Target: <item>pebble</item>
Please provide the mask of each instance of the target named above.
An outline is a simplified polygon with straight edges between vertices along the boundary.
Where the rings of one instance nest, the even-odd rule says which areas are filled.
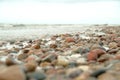
[[[75,61],[79,64],[83,64],[87,63],[87,60],[84,58],[80,58]]]
[[[68,37],[64,40],[69,43],[70,42],[75,42],[75,39],[71,37]]]
[[[40,45],[39,44],[35,44],[31,46],[33,47],[32,48],[36,49],[40,49]]]
[[[42,61],[46,61],[51,62],[56,59],[57,59],[57,55],[53,53],[51,53],[47,55],[43,58],[42,57]]]
[[[11,67],[7,67],[5,68],[0,70],[0,80],[26,80],[26,77],[24,71],[23,73],[23,69],[22,71],[19,66],[9,66]]]
[[[29,56],[26,54],[22,54],[24,53],[20,54],[17,56],[18,61],[19,60],[23,60],[27,58]]]
[[[88,61],[97,60],[98,57],[104,54],[106,54],[106,52],[104,50],[100,49],[93,49],[95,50],[91,50],[88,54],[87,57]]]
[[[16,64],[18,63],[12,58],[8,57],[5,62],[7,66],[17,65]]]
[[[57,64],[63,66],[67,66],[69,64],[69,60],[67,59],[63,56],[58,56],[57,60]]]
[[[98,80],[117,80],[117,78],[113,75],[109,73],[105,73],[101,75],[98,77]]]
[[[29,62],[25,64],[25,68],[26,72],[34,72],[35,71],[37,67],[37,63],[33,61]]]
[[[100,27],[100,28],[94,31],[95,30],[86,30],[85,32],[71,33],[62,34],[50,35],[46,35],[40,38],[41,39],[31,40],[21,40],[0,42],[0,80],[120,80],[120,51],[120,27],[116,27],[107,25],[96,25]]]
[[[91,68],[89,66],[85,65],[80,65],[78,68],[84,71],[87,71]]]
[[[113,49],[117,48],[117,43],[116,42],[112,42],[108,44],[109,48]]]
[[[27,73],[27,78],[30,80],[45,80],[46,78],[46,76],[44,72],[40,71],[34,71],[36,72],[31,72]]]
[[[67,74],[68,77],[73,79],[77,77],[81,74],[82,74],[83,71],[80,69],[72,68],[74,69],[68,69],[66,74]]]
[[[49,62],[42,62],[41,64],[40,62],[40,67],[47,67],[53,65]]]

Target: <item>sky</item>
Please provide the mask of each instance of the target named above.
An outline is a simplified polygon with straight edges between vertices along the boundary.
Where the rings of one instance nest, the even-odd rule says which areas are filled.
[[[0,0],[0,23],[13,23],[36,24],[120,24],[120,15],[119,17],[120,11],[120,1],[118,0],[81,0]]]

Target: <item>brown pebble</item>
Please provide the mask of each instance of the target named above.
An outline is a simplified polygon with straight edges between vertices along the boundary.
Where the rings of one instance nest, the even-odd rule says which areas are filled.
[[[12,66],[2,69],[0,69],[0,80],[26,80],[26,78],[25,73],[21,70],[19,66]]]
[[[50,44],[50,48],[57,48],[57,45],[55,44]]]
[[[87,57],[88,61],[91,61],[94,60],[92,61],[97,60],[98,57],[106,53],[104,50],[100,49],[93,49],[95,50],[91,50],[88,54]]]
[[[36,62],[32,61],[29,62],[25,64],[25,68],[27,72],[32,72],[36,70],[37,64]]]
[[[108,44],[109,48],[113,49],[117,48],[117,43],[116,42],[112,42]]]
[[[75,42],[75,39],[71,37],[68,37],[64,40],[67,42]]]
[[[98,77],[98,80],[117,80],[117,78],[113,75],[109,73],[105,73],[101,75]]]
[[[44,67],[51,66],[51,63],[47,62],[42,62],[41,64],[40,62],[40,67]]]
[[[6,60],[6,62],[5,62],[7,66],[9,66],[17,64],[14,60],[14,59],[8,57]]]
[[[35,44],[31,47],[35,49],[40,49],[40,45],[39,44]]]

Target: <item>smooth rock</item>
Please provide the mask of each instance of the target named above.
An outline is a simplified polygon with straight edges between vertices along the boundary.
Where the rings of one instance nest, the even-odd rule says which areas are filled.
[[[22,69],[21,70],[19,66],[11,66],[0,70],[0,80],[26,80],[25,74]]]
[[[40,44],[36,44],[32,45],[32,48],[36,49],[40,49]]]
[[[18,61],[19,60],[23,60],[27,58],[29,56],[26,54],[22,54],[24,53],[20,54],[17,56]]]
[[[50,48],[57,48],[57,44],[50,44]]]
[[[69,43],[70,42],[75,42],[75,39],[71,37],[68,37],[64,40]]]
[[[44,56],[46,57],[42,58],[42,61],[46,61],[51,62],[56,59],[57,59],[57,55],[53,53],[51,53]]]
[[[51,63],[47,62],[41,62],[40,65],[40,67],[44,67],[51,66]]]
[[[88,53],[87,57],[88,61],[91,61],[94,60],[92,61],[97,60],[98,57],[104,54],[106,54],[106,52],[104,50],[100,49],[95,49],[93,50],[92,50]]]
[[[5,62],[7,66],[17,65],[16,64],[18,63],[12,58],[8,57]]]
[[[31,61],[35,61],[39,58],[35,55],[30,55],[24,60],[27,62]]]
[[[30,80],[45,80],[46,78],[46,76],[44,72],[40,71],[37,71],[33,72],[27,73],[27,78]]]
[[[29,62],[25,64],[25,68],[26,72],[31,72],[35,71],[37,67],[37,63],[33,61]]]
[[[113,49],[117,48],[117,43],[116,42],[112,42],[108,44],[109,48]]]
[[[109,73],[105,73],[101,75],[98,77],[98,80],[117,80],[117,78],[113,75]]]
[[[87,62],[86,58],[80,58],[75,61],[79,64],[83,64],[87,63]]]
[[[69,60],[67,59],[63,56],[58,56],[57,61],[57,65],[66,66],[69,64]]]
[[[81,73],[82,74],[83,71],[81,69],[75,68],[71,68],[73,69],[68,69],[66,74],[67,74],[68,77],[73,79],[74,78],[78,77]]]
[[[84,71],[87,71],[91,68],[89,66],[85,65],[80,65],[78,68]]]

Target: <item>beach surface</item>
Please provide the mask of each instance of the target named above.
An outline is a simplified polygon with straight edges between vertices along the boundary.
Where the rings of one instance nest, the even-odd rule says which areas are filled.
[[[19,40],[32,39],[43,38],[41,37],[52,35],[59,34],[70,33],[83,32],[88,29],[93,30],[94,30],[99,27],[99,28],[103,26],[104,25],[95,26],[97,25],[14,25],[10,24],[12,25],[8,24],[10,25],[1,25],[0,28],[0,40]]]

